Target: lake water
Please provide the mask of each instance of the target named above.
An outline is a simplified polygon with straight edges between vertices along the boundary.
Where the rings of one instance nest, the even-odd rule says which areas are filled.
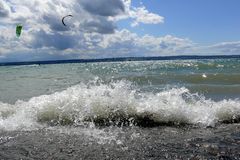
[[[223,158],[240,159],[239,151],[240,143],[240,59],[212,59],[210,60],[177,60],[155,61],[107,62],[37,65],[13,66],[0,66],[0,156],[4,159],[13,159],[17,158],[28,159],[117,159],[188,159]]]

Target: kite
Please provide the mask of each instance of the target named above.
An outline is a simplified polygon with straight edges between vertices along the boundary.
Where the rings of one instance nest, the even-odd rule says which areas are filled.
[[[71,15],[66,15],[68,16],[64,16],[62,19],[62,22],[64,26],[68,26],[64,23],[64,19],[67,17],[74,17]]]
[[[23,26],[21,25],[17,25],[16,28],[16,36],[19,37],[21,36],[21,34]]]

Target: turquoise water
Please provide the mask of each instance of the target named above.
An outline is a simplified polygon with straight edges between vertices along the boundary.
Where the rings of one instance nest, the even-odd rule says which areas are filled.
[[[230,121],[237,120],[240,116],[240,59],[217,59],[213,60],[183,60],[161,61],[111,62],[64,64],[38,65],[14,66],[0,66],[0,128],[6,129],[31,128],[37,128],[50,123],[58,124],[67,123],[78,125],[88,121],[101,122],[117,121],[122,122],[138,122],[145,118],[157,123],[168,123],[199,124],[204,126],[213,125],[226,121]],[[19,125],[15,124],[20,121]]]
[[[13,103],[18,100],[26,100],[33,97],[45,94],[49,94],[67,89],[67,88],[81,83],[88,84],[89,82],[97,80],[104,84],[111,82],[115,82],[123,80],[131,83],[136,87],[142,90],[146,90],[150,92],[155,92],[174,87],[175,88],[186,87],[193,93],[203,94],[208,97],[217,99],[219,100],[223,98],[239,98],[240,88],[240,59],[219,59],[217,60],[186,60],[164,61],[127,62],[106,63],[64,64],[41,65],[19,66],[5,66],[0,67],[0,101],[9,103]]]

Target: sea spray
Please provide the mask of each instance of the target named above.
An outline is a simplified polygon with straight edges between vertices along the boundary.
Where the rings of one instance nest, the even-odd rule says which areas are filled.
[[[156,93],[150,92],[143,92],[130,82],[122,80],[105,84],[98,80],[86,84],[82,83],[75,86],[70,87],[66,90],[48,95],[44,95],[32,98],[28,101],[24,101],[18,100],[14,105],[0,102],[0,128],[5,130],[32,129],[56,125],[65,125],[76,126],[85,125],[93,122],[97,125],[138,125],[146,127],[149,127],[157,125],[178,125],[185,124],[204,126],[213,126],[218,123],[227,122],[235,122],[239,120],[240,114],[240,102],[238,99],[232,100],[231,99],[218,101],[214,101],[196,93],[190,93],[186,87],[166,89]]]

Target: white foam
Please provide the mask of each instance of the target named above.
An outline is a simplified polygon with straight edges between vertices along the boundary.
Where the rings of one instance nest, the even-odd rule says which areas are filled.
[[[105,84],[97,81],[87,85],[85,84],[80,84],[69,88],[64,91],[55,93],[50,95],[44,95],[32,98],[27,102],[18,100],[14,105],[12,105],[0,102],[0,128],[6,130],[17,130],[21,129],[28,130],[36,129],[44,127],[50,124],[54,124],[56,123],[64,125],[69,124],[80,125],[87,120],[116,118],[116,117],[129,119],[134,121],[134,118],[145,117],[157,123],[169,123],[167,122],[190,124],[197,124],[205,126],[212,126],[222,121],[235,119],[240,117],[240,100],[224,100],[217,102],[212,101],[198,95],[189,93],[188,88],[176,88],[170,89],[157,93],[146,92],[142,93],[137,90],[130,82],[125,81],[121,81]]]
[[[203,78],[207,78],[207,75],[205,74],[202,75]]]

